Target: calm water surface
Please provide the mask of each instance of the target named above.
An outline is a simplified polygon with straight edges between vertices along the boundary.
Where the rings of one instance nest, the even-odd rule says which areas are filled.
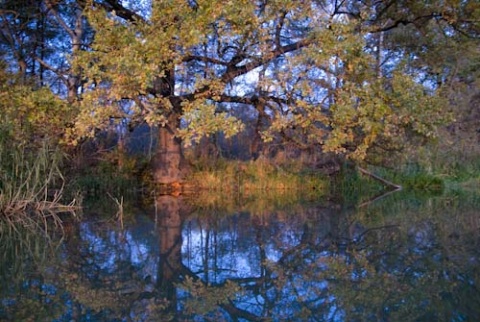
[[[230,209],[219,209],[213,206],[195,207],[181,198],[166,196],[157,197],[155,207],[148,211],[138,211],[126,217],[123,230],[117,221],[85,218],[82,222],[67,226],[63,242],[48,243],[43,239],[5,228],[1,229],[0,304],[0,321],[480,321],[480,201],[471,196],[455,195],[430,198],[418,198],[400,193],[364,206],[344,206],[338,202],[309,202],[281,208],[263,202]]]

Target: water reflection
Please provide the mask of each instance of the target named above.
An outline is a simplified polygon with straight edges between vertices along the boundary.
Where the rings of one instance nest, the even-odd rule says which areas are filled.
[[[123,230],[113,221],[102,222],[90,220],[68,227],[65,240],[48,254],[18,253],[23,248],[2,230],[2,254],[6,254],[2,261],[0,320],[85,321],[317,321],[456,321],[479,320],[480,294],[480,218],[477,202],[452,202],[451,196],[421,201],[401,196],[356,209],[330,203],[317,203],[284,209],[240,208],[227,214],[213,208],[200,210],[181,197],[158,196],[152,210],[137,215]],[[47,249],[39,244],[37,249]]]

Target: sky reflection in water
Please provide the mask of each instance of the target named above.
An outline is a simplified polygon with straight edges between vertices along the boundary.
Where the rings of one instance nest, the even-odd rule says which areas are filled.
[[[35,319],[41,321],[212,321],[255,321],[262,320],[285,321],[413,321],[457,321],[480,320],[480,275],[479,260],[480,238],[480,217],[476,201],[453,203],[448,196],[423,201],[394,198],[361,208],[320,203],[267,211],[242,209],[232,213],[225,213],[215,209],[200,211],[188,206],[179,198],[164,196],[157,198],[157,211],[139,213],[122,231],[115,222],[84,221],[70,229],[62,245],[56,252],[37,258],[13,251],[14,243],[4,243],[4,260],[2,264],[0,321]],[[12,254],[22,264],[6,263],[8,254]]]

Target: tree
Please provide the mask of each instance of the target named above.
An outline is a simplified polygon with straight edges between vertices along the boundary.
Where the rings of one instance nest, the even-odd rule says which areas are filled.
[[[5,149],[25,147],[36,148],[40,147],[46,141],[51,144],[56,144],[63,138],[64,132],[64,124],[65,120],[72,119],[71,109],[67,106],[66,102],[57,97],[47,88],[42,88],[36,89],[30,84],[25,82],[22,77],[16,74],[11,74],[0,68],[0,108],[2,112],[0,119],[0,134],[3,138],[2,140],[3,144],[8,143],[8,146],[4,146]]]
[[[74,1],[67,0],[63,1],[25,1],[4,1],[0,10],[0,28],[1,84],[2,128],[17,142],[27,142],[35,144],[48,136],[50,143],[64,142],[65,135],[70,129],[75,112],[73,103],[81,91],[81,79],[78,74],[73,74],[66,57],[74,57],[78,51],[87,47],[92,32],[82,14],[82,8]]]
[[[373,2],[364,4],[371,5],[373,14],[366,19],[381,36],[381,43],[380,47],[384,49],[381,56],[382,71],[387,75],[395,57],[403,57],[407,73],[415,77],[416,81],[438,89],[438,93],[445,103],[445,111],[452,112],[456,120],[445,129],[441,129],[439,146],[443,154],[459,153],[465,156],[464,145],[466,140],[474,139],[468,149],[474,154],[478,153],[476,147],[478,143],[476,132],[480,127],[475,120],[476,111],[475,97],[479,91],[479,70],[480,4],[476,1],[441,1],[419,1],[415,2],[399,1]]]
[[[183,181],[185,165],[181,145],[219,131],[231,136],[242,129],[242,123],[229,112],[253,108],[261,119],[261,138],[267,142],[276,138],[292,142],[301,148],[316,146],[327,152],[333,152],[357,162],[384,162],[379,156],[391,155],[402,150],[417,137],[434,137],[438,125],[448,120],[439,92],[440,87],[427,82],[419,82],[419,75],[433,74],[410,62],[417,54],[406,45],[395,47],[386,41],[386,34],[400,27],[439,23],[445,26],[445,38],[466,32],[478,32],[478,26],[469,13],[454,20],[450,19],[451,10],[464,10],[473,3],[447,3],[442,9],[427,2],[416,3],[393,1],[377,3],[372,7],[357,1],[180,1],[154,1],[147,11],[137,11],[114,0],[88,1],[84,13],[96,33],[91,49],[78,55],[74,63],[87,82],[80,104],[81,112],[76,123],[77,135],[94,135],[96,130],[127,120],[133,124],[145,122],[159,127],[159,144],[154,163],[156,182],[170,184]],[[431,48],[425,47],[427,55]]]
[[[45,16],[42,12],[40,3],[35,1],[26,1],[3,1],[0,13],[0,53],[4,59],[8,61],[11,69],[16,71],[25,80],[29,77],[42,77],[34,58],[38,54],[44,57],[49,54],[48,50],[45,45],[45,41],[48,37],[52,37],[51,31],[45,26]]]

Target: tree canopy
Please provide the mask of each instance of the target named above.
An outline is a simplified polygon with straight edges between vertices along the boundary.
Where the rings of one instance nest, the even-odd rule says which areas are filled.
[[[65,96],[80,113],[72,122],[71,136],[74,141],[116,124],[130,123],[131,127],[145,122],[159,127],[159,163],[161,170],[157,180],[176,181],[181,178],[181,144],[188,145],[199,141],[203,136],[221,132],[229,137],[245,128],[239,115],[246,113],[257,119],[256,137],[265,141],[288,142],[302,149],[314,148],[323,152],[331,152],[358,162],[380,163],[424,139],[436,137],[438,126],[452,120],[451,99],[452,88],[460,83],[477,91],[480,5],[475,1],[348,1],[326,0],[290,1],[243,1],[155,1],[138,3],[113,0],[55,1],[45,0],[33,12],[39,13],[31,21],[44,21],[44,42],[33,42],[28,22],[17,27],[20,17],[15,8],[2,10],[3,25],[14,26],[26,42],[65,48],[61,53],[44,50],[33,52],[31,60],[20,59],[22,46],[15,47],[19,53],[3,57],[21,72],[26,61],[40,69],[36,74],[55,76],[63,82]],[[12,46],[13,34],[2,29],[2,47]],[[55,38],[49,30],[55,30],[64,36]]]

